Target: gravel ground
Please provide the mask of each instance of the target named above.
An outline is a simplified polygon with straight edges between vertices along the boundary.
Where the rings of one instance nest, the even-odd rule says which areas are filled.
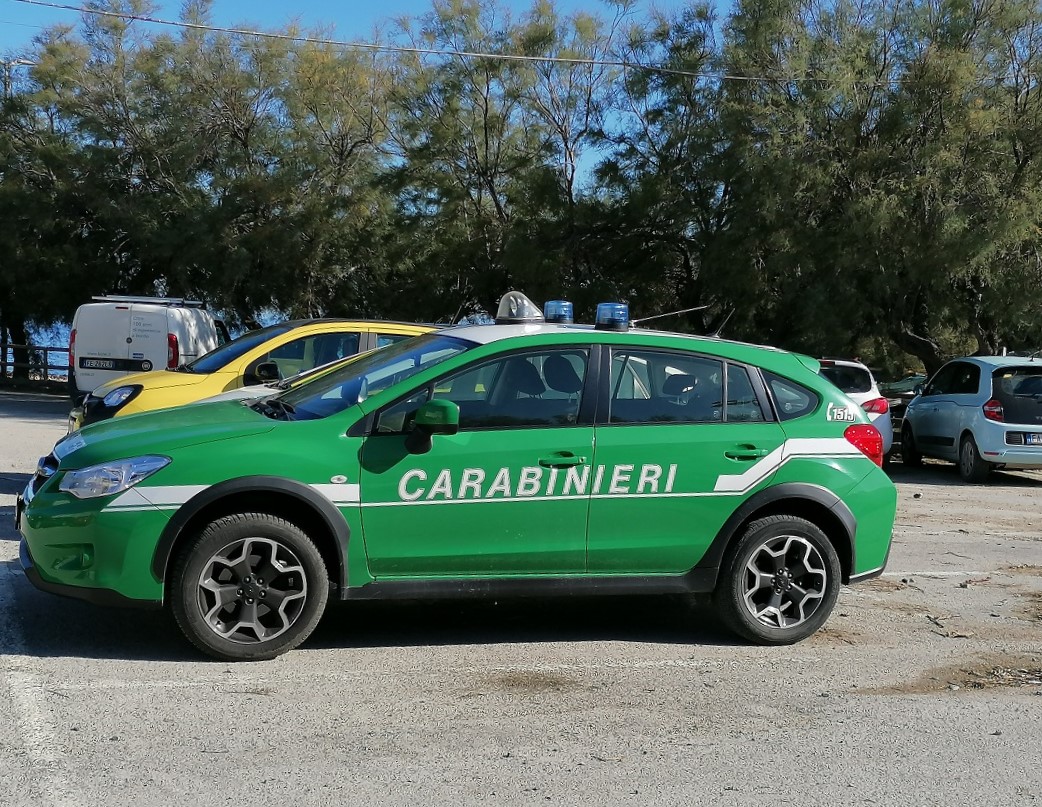
[[[892,466],[900,497],[894,549],[884,577],[844,591],[826,628],[799,646],[769,649],[738,644],[706,611],[681,600],[633,598],[572,601],[337,605],[303,648],[270,662],[236,666],[208,661],[193,652],[165,613],[108,610],[39,593],[21,576],[12,521],[14,499],[42,453],[64,432],[65,400],[22,394],[0,396],[0,805],[71,805],[281,803],[328,805],[348,800],[378,804],[847,805],[1016,805],[1042,802],[1042,528],[1042,473],[995,473],[989,485],[964,485],[951,466],[936,464],[914,471]]]

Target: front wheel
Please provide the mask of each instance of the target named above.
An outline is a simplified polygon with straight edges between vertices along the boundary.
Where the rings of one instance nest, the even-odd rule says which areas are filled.
[[[226,516],[211,523],[179,554],[173,570],[171,596],[173,614],[186,637],[203,652],[225,661],[271,659],[301,644],[315,628],[326,606],[329,588],[325,565],[315,545],[298,526],[267,513],[245,513]]]
[[[727,557],[714,596],[714,602],[723,620],[731,630],[749,640],[761,644],[778,645],[795,643],[813,634],[828,618],[838,597],[842,572],[836,551],[821,529],[807,520],[792,516],[770,516],[751,523]]]
[[[968,435],[960,443],[959,464],[960,477],[966,482],[977,483],[986,481],[992,465],[983,459],[972,436]]]

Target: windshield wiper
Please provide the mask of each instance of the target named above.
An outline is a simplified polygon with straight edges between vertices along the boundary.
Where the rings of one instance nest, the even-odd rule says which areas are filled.
[[[254,402],[249,404],[250,408],[272,419],[285,420],[292,420],[296,409],[291,405],[283,402],[276,397],[271,396],[259,399]]]
[[[292,419],[291,415],[295,414],[295,408],[291,405],[282,401],[279,397],[274,397],[266,400],[267,405],[270,407],[280,411],[285,415],[287,420]]]

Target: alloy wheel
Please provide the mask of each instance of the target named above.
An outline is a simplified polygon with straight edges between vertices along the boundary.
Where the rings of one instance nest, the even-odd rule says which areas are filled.
[[[232,642],[248,644],[270,641],[289,630],[300,616],[307,601],[308,591],[305,569],[296,554],[284,544],[268,538],[250,537],[229,543],[212,555],[204,565],[198,579],[198,605],[204,621],[215,634]]]
[[[826,591],[828,579],[827,566],[819,550],[807,538],[791,535],[782,535],[766,541],[751,555],[744,569],[742,595],[745,606],[754,618],[765,625],[775,628],[791,628],[806,622],[816,611]]]

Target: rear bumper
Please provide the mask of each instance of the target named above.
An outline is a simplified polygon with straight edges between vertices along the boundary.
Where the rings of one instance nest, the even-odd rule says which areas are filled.
[[[872,579],[876,578],[882,575],[888,563],[890,553],[893,545],[892,540],[887,548],[886,556],[882,564],[874,569],[850,575],[848,584],[852,585]]]
[[[1042,446],[1025,447],[1004,445],[1000,444],[995,446],[989,445],[982,445],[978,447],[982,456],[987,462],[1025,470],[1042,469]]]

